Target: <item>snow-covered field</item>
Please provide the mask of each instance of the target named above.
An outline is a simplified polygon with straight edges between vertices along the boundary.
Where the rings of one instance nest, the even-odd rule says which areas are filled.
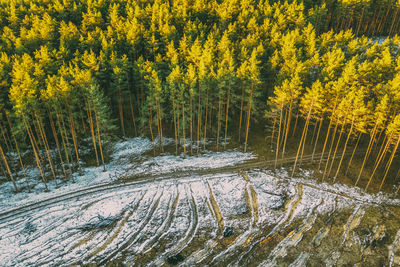
[[[221,152],[204,151],[197,155],[184,157],[183,153],[178,156],[166,153],[155,157],[147,155],[145,153],[153,150],[153,143],[148,139],[139,137],[117,142],[114,144],[113,151],[110,162],[106,164],[106,171],[103,171],[103,166],[97,167],[89,167],[83,168],[81,176],[77,171],[72,175],[75,177],[68,182],[62,184],[57,188],[54,181],[50,180],[48,185],[51,192],[44,192],[44,186],[41,182],[38,169],[34,168],[27,171],[31,186],[35,186],[31,194],[26,190],[16,195],[13,191],[13,187],[11,182],[0,184],[0,212],[26,204],[91,186],[115,181],[122,176],[145,174],[151,175],[160,174],[176,171],[209,169],[230,166],[256,158],[255,154],[249,153],[245,153],[233,150]],[[173,139],[164,138],[164,145],[172,143]],[[21,178],[20,185],[24,183]],[[76,183],[71,183],[74,179]]]
[[[307,170],[300,170],[298,178],[289,178],[284,167],[273,172],[262,169],[238,172],[194,175],[189,170],[213,169],[233,165],[257,158],[254,154],[232,150],[223,152],[204,152],[197,156],[178,156],[167,154],[154,157],[149,153],[153,148],[152,142],[143,138],[135,138],[116,143],[105,173],[102,167],[84,168],[82,177],[75,173],[76,184],[69,182],[56,189],[54,183],[50,183],[51,192],[45,192],[38,181],[32,194],[25,192],[14,194],[10,183],[1,185],[0,210],[5,210],[98,184],[108,183],[121,175],[158,174],[160,179],[122,186],[69,199],[35,208],[9,218],[0,217],[0,266],[48,266],[97,265],[160,266],[174,264],[185,266],[338,266],[346,265],[375,266],[395,266],[400,264],[400,202],[382,193],[375,195],[364,193],[360,189],[338,184],[319,183],[306,178],[313,175]],[[186,176],[181,173],[179,178],[167,174],[176,171],[188,171]]]
[[[160,266],[175,262],[183,266],[209,265],[214,266],[247,266],[251,265],[270,266],[289,266],[352,265],[358,263],[364,266],[394,265],[400,263],[400,223],[397,219],[400,213],[399,202],[383,197],[377,200],[374,195],[362,194],[358,190],[339,185],[318,184],[309,180],[272,177],[269,172],[257,170],[247,172],[169,178],[88,195],[33,210],[5,221],[0,221],[0,266],[53,266],[123,264],[131,266]]]

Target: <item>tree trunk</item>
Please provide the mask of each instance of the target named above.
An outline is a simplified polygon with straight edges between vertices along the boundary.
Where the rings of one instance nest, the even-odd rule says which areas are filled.
[[[241,140],[241,129],[243,113],[244,97],[244,87],[242,87],[242,92],[241,105],[240,112],[239,127],[239,144]]]
[[[339,167],[338,165],[337,170],[333,180],[333,184],[335,182],[339,173],[344,156],[346,152],[348,142],[353,130],[354,122],[354,120],[353,119],[350,130],[347,137],[344,147],[339,164]]]
[[[42,180],[45,186],[45,190],[48,191],[49,191],[47,184],[47,182],[43,172],[40,164],[40,160],[38,156],[36,148],[34,143],[32,134],[30,129],[27,124],[25,120],[25,118],[23,118],[23,121],[25,125],[26,129],[28,133],[29,138],[31,142],[35,158],[37,166],[40,172]]]
[[[78,146],[75,129],[74,124],[74,122],[71,109],[67,105],[68,109],[69,116],[70,128],[72,137],[75,150],[75,153],[77,161],[80,174],[82,175],[82,171],[80,163],[79,155],[78,150]]]
[[[0,153],[4,162],[5,165],[8,173],[15,189],[15,192],[18,192],[19,190],[13,176],[8,163],[2,148],[0,144]]]
[[[229,105],[230,95],[230,88],[228,88],[227,95],[226,113],[225,120],[225,132],[224,145],[224,149],[226,149],[227,138],[228,122]]]
[[[388,162],[388,167],[387,165],[386,170],[383,178],[378,191],[381,191],[383,185],[387,176],[388,172],[390,168],[394,157],[399,145],[400,141],[400,137],[399,137],[396,144],[394,149],[393,150],[390,158]]]
[[[389,147],[392,140],[392,134],[388,139],[386,143],[385,147],[382,152],[380,156],[377,158],[379,158],[376,165],[375,166],[373,172],[370,177],[368,182],[365,188],[365,190],[366,192],[369,186],[372,181],[374,175],[377,169],[380,164],[380,163],[384,157],[385,154]]]
[[[174,100],[173,98],[173,102],[172,104],[173,108],[173,112],[174,126],[174,132],[175,140],[176,154],[178,154],[178,139],[177,130],[176,113],[176,109]]]
[[[221,95],[219,91],[218,106],[217,123],[217,141],[216,148],[218,152],[219,146],[219,139],[221,124],[221,112],[222,114],[221,107]]]
[[[285,136],[284,141],[283,149],[282,154],[282,160],[284,157],[286,147],[287,139],[289,132],[291,120],[291,115],[292,111],[293,101],[290,101],[290,103],[289,107],[287,123]]]
[[[336,138],[336,134],[338,125],[338,122],[339,124],[338,119],[335,124],[334,130],[332,136],[332,138],[328,154],[328,157],[325,165],[322,181],[324,180],[327,171],[327,167],[328,167],[331,154],[334,142]]]
[[[298,148],[294,165],[291,177],[293,178],[295,171],[298,159],[299,153],[303,144],[304,142],[305,144],[305,137],[307,133],[308,126],[311,114],[312,108],[312,106],[311,106],[308,113],[305,126],[303,129],[302,135],[301,138]]]
[[[130,93],[130,108],[132,120],[134,127],[135,132],[135,136],[139,136],[137,134],[137,130],[135,117],[134,112],[132,100],[132,96]]]
[[[97,131],[98,140],[100,153],[103,166],[103,171],[106,171],[106,167],[105,165],[103,153],[102,148],[101,138],[100,131],[100,127],[99,125],[97,111],[95,107],[94,109],[95,119]]]
[[[321,128],[323,121],[323,116],[321,116],[320,121],[320,123],[318,129],[317,136],[315,141],[313,150],[312,157],[311,161],[313,162],[314,161],[314,157],[315,153],[319,138]]]
[[[283,114],[283,103],[281,103],[280,112],[280,117],[278,130],[278,134],[276,147],[275,158],[275,163],[274,167],[276,170],[277,164],[277,162],[279,154],[279,147],[281,131],[282,118]]]
[[[39,119],[37,113],[35,113],[36,121],[38,125],[40,136],[41,134],[42,141],[44,145],[45,150],[48,160],[53,177],[56,184],[56,187],[58,187],[57,182],[57,180],[54,169],[50,153],[49,152],[49,147],[47,142],[47,138],[44,132],[44,130],[40,120]]]
[[[347,175],[349,169],[351,165],[355,152],[356,151],[360,140],[362,135],[362,132],[360,132],[359,137],[358,135],[357,141],[352,153],[350,160],[346,169],[345,175]]]
[[[193,96],[191,92],[190,94],[190,102],[189,100],[190,108],[190,155],[193,155],[193,99],[192,101]]]
[[[273,147],[273,141],[275,132],[275,128],[277,119],[277,115],[276,113],[274,117],[273,128],[271,136],[271,151]]]
[[[18,156],[20,165],[24,175],[27,185],[28,188],[28,192],[31,192],[31,190],[28,179],[24,166],[20,152],[18,144],[16,138],[14,134],[12,125],[7,112],[5,112],[7,121],[10,129],[11,135],[12,135],[15,146]]]
[[[96,165],[98,166],[100,165],[99,160],[97,149],[95,134],[94,130],[94,126],[92,112],[91,107],[89,103],[87,103],[87,107],[89,120],[89,126],[92,138],[92,141],[95,153],[96,159]]]
[[[338,140],[335,148],[334,153],[332,158],[331,163],[328,174],[328,178],[329,177],[333,166],[335,161],[337,150],[339,146],[341,139],[342,136],[345,128],[345,125],[342,125]]]
[[[329,135],[332,123],[332,119],[330,119],[330,122],[328,126],[328,129],[324,143],[323,148],[320,159],[319,164],[318,170],[320,170],[321,165],[323,158],[326,147],[327,142],[329,138]]]
[[[362,174],[364,167],[369,156],[369,154],[372,148],[373,142],[374,142],[377,128],[377,126],[376,124],[372,132],[367,150],[364,157],[362,165],[360,169],[360,171],[356,181],[355,185],[356,187],[358,183]]]
[[[184,105],[182,102],[182,124],[183,140],[184,156],[185,158],[186,156],[186,142],[185,137],[186,139],[185,132],[185,122]]]
[[[203,147],[205,150],[206,144],[206,139],[207,127],[208,111],[209,94],[209,92],[207,88],[206,104],[205,118],[204,131],[204,135],[203,133],[204,139]]]
[[[250,121],[251,112],[252,104],[253,89],[253,85],[251,88],[249,99],[248,106],[248,111],[246,131],[245,142],[245,148],[244,150],[246,153],[247,149],[248,141],[248,137]]]
[[[120,89],[118,87],[118,106],[120,121],[122,131],[123,135],[124,137],[125,135],[124,118],[122,102],[122,94]]]
[[[60,160],[60,162],[63,172],[65,179],[67,179],[67,176],[65,168],[64,163],[62,156],[60,147],[58,138],[55,127],[54,122],[50,113],[49,111],[49,118],[52,131],[55,142],[56,142],[57,150]]]

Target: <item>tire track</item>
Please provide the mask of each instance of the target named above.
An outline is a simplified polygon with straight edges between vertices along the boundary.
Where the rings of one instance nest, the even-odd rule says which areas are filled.
[[[295,189],[295,193],[293,197],[290,201],[286,203],[285,208],[286,212],[282,216],[281,218],[268,234],[267,236],[263,236],[259,237],[253,242],[248,245],[250,245],[248,249],[242,253],[238,255],[238,259],[234,265],[238,265],[245,257],[252,253],[258,244],[262,244],[268,242],[276,236],[278,232],[283,230],[287,226],[283,224],[291,221],[294,211],[299,203],[300,203],[302,199],[303,189],[303,184],[299,184]]]
[[[176,179],[189,176],[222,173],[224,173],[249,169],[262,168],[274,166],[276,160],[270,160],[268,161],[250,161],[232,166],[210,169],[205,170],[203,169],[191,171],[191,170],[176,171],[168,173],[151,175],[146,174],[122,176],[115,182],[106,183],[95,185],[74,191],[65,193],[42,200],[0,212],[0,223],[9,221],[11,218],[23,215],[26,213],[36,209],[55,204],[68,200],[84,196],[101,192],[125,187],[141,185],[151,181],[154,182],[169,179]],[[286,158],[278,160],[278,164],[282,165],[294,163],[295,157]],[[312,155],[303,156],[303,164],[307,163],[311,163],[311,159]],[[322,153],[314,154],[314,157],[320,157]],[[337,158],[339,158],[342,152],[338,152]],[[351,151],[344,154],[347,155],[351,155]],[[362,152],[360,150],[357,154]]]
[[[170,226],[172,222],[173,216],[175,213],[179,197],[179,193],[177,190],[177,186],[175,186],[174,194],[173,194],[169,200],[168,209],[167,207],[166,213],[167,213],[163,222],[152,237],[148,239],[135,250],[135,254],[137,255],[142,254],[144,250],[148,250],[155,244],[160,240],[160,236],[161,236],[163,232],[167,232],[167,231]],[[148,253],[148,251],[147,251],[143,253]]]
[[[160,201],[161,197],[163,193],[163,189],[161,190],[156,190],[156,192],[153,197],[147,213],[145,217],[139,225],[137,230],[127,238],[127,241],[126,241],[120,245],[118,249],[111,253],[103,259],[98,261],[100,265],[104,265],[112,260],[117,254],[121,254],[125,251],[131,246],[133,242],[135,242],[137,237],[147,224],[150,220]]]
[[[188,185],[184,185],[187,197],[188,203],[190,207],[191,212],[189,224],[188,229],[183,236],[173,247],[169,248],[154,260],[145,265],[148,266],[160,266],[165,264],[165,258],[169,255],[175,255],[179,253],[183,250],[190,244],[198,229],[198,219],[197,206],[191,188],[188,189]]]

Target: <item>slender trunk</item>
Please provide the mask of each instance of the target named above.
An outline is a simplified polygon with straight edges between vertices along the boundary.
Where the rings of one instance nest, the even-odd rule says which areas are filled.
[[[353,119],[351,126],[351,127],[348,134],[344,147],[339,164],[337,168],[337,170],[333,180],[333,182],[335,182],[339,173],[344,156],[346,152],[348,142],[353,130],[354,122],[354,120]]]
[[[174,128],[175,144],[176,150],[176,154],[178,154],[178,139],[177,130],[176,113],[176,109],[174,99],[172,100],[173,112]]]
[[[327,176],[329,177],[336,158],[337,149],[338,149],[341,139],[342,136],[345,128],[345,125],[342,125],[338,140],[335,148],[334,153],[332,157],[331,163],[328,174]]]
[[[202,116],[201,105],[201,86],[199,86],[198,95],[198,106],[197,123],[197,146],[196,151],[197,149],[197,154],[199,154],[200,142],[201,120]]]
[[[271,151],[273,147],[273,141],[275,132],[275,128],[277,119],[277,115],[276,113],[274,117],[273,128],[271,136]]]
[[[306,122],[305,129],[306,130],[305,135],[303,139],[303,143],[301,147],[301,153],[300,160],[300,164],[302,164],[303,157],[305,145],[306,143],[307,134],[308,134],[309,125],[311,117],[309,119],[308,117],[308,122]]]
[[[285,137],[286,129],[287,125],[288,109],[286,106],[285,111],[285,115],[283,125],[282,137],[280,143],[279,142],[279,147],[282,147]]]
[[[380,143],[381,138],[383,135],[385,136],[384,139],[383,144],[385,141],[387,136],[382,133],[384,133],[384,132],[383,128],[379,133],[379,135],[377,139],[374,139],[374,142],[372,143],[373,151],[372,151],[371,149],[369,153],[371,153],[371,150],[373,155],[374,154],[376,153],[376,149],[380,146],[377,145]],[[378,132],[378,130],[376,133],[377,136]]]
[[[100,128],[98,120],[98,117],[97,112],[95,107],[94,109],[95,119],[97,131],[98,140],[100,153],[103,167],[103,171],[107,171],[106,170],[104,159],[102,148],[101,137],[100,132]]]
[[[274,167],[276,170],[277,164],[277,162],[279,154],[279,147],[281,131],[282,118],[283,114],[283,103],[281,103],[280,112],[280,117],[278,130],[278,134],[276,147],[275,158],[275,163]]]
[[[41,134],[42,141],[44,145],[45,149],[45,150],[50,167],[53,177],[54,180],[56,184],[56,187],[58,187],[55,173],[51,157],[49,150],[50,150],[47,142],[47,138],[44,132],[44,130],[41,122],[39,118],[38,117],[37,113],[35,113],[36,121],[38,125],[40,136]]]
[[[242,121],[243,113],[244,97],[244,87],[242,87],[242,91],[241,104],[240,112],[239,127],[239,144],[241,140],[241,129]]]
[[[5,165],[8,173],[15,189],[15,192],[18,192],[19,190],[17,186],[16,181],[15,181],[11,171],[9,165],[2,148],[0,144],[0,153],[4,162]]]
[[[328,126],[328,130],[326,135],[324,143],[323,148],[320,159],[319,164],[318,170],[320,170],[322,161],[323,159],[324,154],[326,147],[327,142],[328,142],[330,130],[331,130],[332,120],[331,118],[330,121],[330,122]]]
[[[226,149],[227,138],[228,122],[229,105],[230,93],[230,89],[228,86],[227,97],[226,111],[225,122],[225,132],[224,145],[224,149]]]
[[[70,148],[67,135],[67,131],[66,129],[64,120],[61,115],[60,116],[58,111],[56,111],[57,122],[60,129],[61,129],[60,133],[61,132],[62,141],[65,153],[67,163],[69,168],[70,174],[72,177],[72,171],[71,164],[69,158],[70,152],[69,148]],[[72,152],[71,154],[71,161],[72,159]]]
[[[388,167],[387,165],[386,170],[383,178],[378,191],[381,191],[382,188],[386,178],[389,170],[391,166],[393,159],[398,148],[400,141],[400,137],[399,137],[395,146],[393,150],[390,158],[388,162]]]
[[[38,156],[37,152],[33,139],[33,135],[31,132],[30,126],[29,128],[26,122],[24,117],[23,120],[23,121],[25,125],[26,129],[28,133],[29,138],[31,142],[35,158],[37,166],[40,172],[42,180],[45,186],[45,190],[48,191],[49,191],[47,184],[47,182],[43,172],[40,164],[40,160]]]
[[[338,119],[335,124],[334,130],[332,136],[332,138],[328,154],[328,156],[325,166],[322,180],[324,180],[325,176],[326,176],[327,168],[329,164],[331,154],[334,142],[336,138],[336,134],[338,125],[338,122],[339,124]]]
[[[219,91],[218,106],[217,123],[217,141],[216,148],[218,152],[219,146],[219,139],[221,124],[221,112],[222,114],[221,107],[221,94]]]
[[[393,32],[394,26],[397,19],[399,8],[396,7],[396,11],[394,16],[393,19],[389,32],[389,36],[391,36]]]
[[[349,162],[346,170],[345,174],[346,176],[351,165],[355,152],[356,151],[360,140],[362,135],[362,132],[360,132],[359,136],[358,136],[356,144],[354,148]]]
[[[292,134],[292,137],[294,137],[298,122],[299,114],[299,109],[298,107],[297,111],[295,123]]]
[[[151,137],[153,145],[154,147],[154,137],[152,127],[152,108],[150,105],[149,110],[149,127],[151,135]]]
[[[124,137],[125,135],[124,118],[122,102],[122,94],[120,88],[118,88],[118,106],[120,121],[122,131],[123,135]]]
[[[312,156],[311,162],[312,161],[313,162],[314,161],[314,157],[315,153],[319,138],[320,134],[321,127],[323,122],[323,117],[321,116],[319,125],[316,139],[314,145]]]
[[[249,99],[248,107],[248,111],[246,131],[245,142],[245,148],[244,150],[246,153],[247,149],[248,141],[248,137],[250,121],[251,111],[252,105],[253,89],[253,85],[251,88]]]
[[[31,190],[28,179],[24,166],[21,155],[17,141],[13,131],[13,128],[7,112],[6,113],[6,118],[10,129],[11,135],[13,139],[18,156],[20,165],[22,170],[27,184],[28,190],[28,192],[31,192]]]
[[[365,6],[363,6],[362,11],[362,12],[358,25],[356,33],[356,35],[357,37],[361,26],[362,21],[364,16]]]
[[[209,92],[207,88],[206,104],[205,118],[204,131],[204,140],[203,147],[205,150],[206,144],[206,136],[207,126],[208,110]]]
[[[308,126],[311,114],[312,109],[312,105],[308,113],[305,126],[303,129],[303,130],[300,142],[298,148],[294,165],[291,177],[293,177],[295,172],[296,167],[298,159],[299,153],[303,144],[304,142],[305,144],[305,137],[307,133]]]
[[[71,133],[73,141],[75,151],[76,159],[77,161],[80,174],[82,175],[82,171],[80,163],[79,155],[78,150],[78,144],[77,140],[76,135],[74,124],[73,115],[72,117],[72,112],[68,104],[67,105],[69,116],[69,120]]]
[[[185,158],[186,156],[186,142],[185,137],[186,139],[185,132],[185,119],[184,112],[185,114],[184,109],[184,105],[182,102],[182,124],[183,140],[184,156]]]
[[[12,143],[9,140],[9,138],[7,138],[6,133],[1,124],[0,125],[0,131],[2,136],[4,140],[5,146],[6,144],[6,148],[8,151],[12,151],[10,143]]]
[[[377,128],[377,126],[376,124],[372,132],[367,150],[364,157],[362,165],[360,169],[359,174],[356,181],[355,185],[356,187],[361,177],[364,167],[369,156],[370,152],[372,148],[373,142],[374,142]]]
[[[386,154],[387,151],[390,146],[390,144],[392,140],[392,134],[388,139],[384,148],[381,154],[378,158],[377,164],[375,166],[373,172],[370,177],[368,182],[365,188],[365,190],[366,192],[369,186],[372,181],[374,175],[377,169],[380,164],[380,163]]]
[[[163,143],[163,137],[162,120],[161,107],[159,99],[156,100],[157,108],[157,115],[158,125],[159,131],[158,129],[160,141],[161,151],[164,152]]]
[[[289,107],[287,123],[285,136],[284,141],[283,149],[282,154],[282,160],[284,157],[286,147],[287,139],[289,132],[291,120],[291,115],[292,111],[293,101],[290,101],[290,103]]]
[[[49,118],[52,131],[55,142],[56,142],[57,150],[60,160],[60,162],[63,172],[65,179],[67,179],[67,176],[66,171],[64,166],[64,162],[62,156],[60,147],[58,138],[55,127],[54,122],[50,113],[49,114]]]
[[[98,155],[96,141],[94,127],[92,112],[92,110],[90,105],[87,101],[87,111],[89,119],[89,125],[92,138],[92,141],[95,153],[96,159],[96,163],[98,167],[100,165]]]
[[[193,155],[193,102],[192,97],[193,99],[192,93],[190,93],[190,101],[189,99],[190,105],[190,155]]]
[[[135,136],[137,136],[137,130],[135,117],[134,112],[132,100],[132,96],[130,93],[130,108],[132,120],[134,127],[135,132]]]

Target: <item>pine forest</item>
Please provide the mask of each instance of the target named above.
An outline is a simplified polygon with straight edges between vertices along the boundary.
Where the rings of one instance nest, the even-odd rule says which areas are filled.
[[[400,266],[400,0],[0,0],[0,266],[340,266]]]

